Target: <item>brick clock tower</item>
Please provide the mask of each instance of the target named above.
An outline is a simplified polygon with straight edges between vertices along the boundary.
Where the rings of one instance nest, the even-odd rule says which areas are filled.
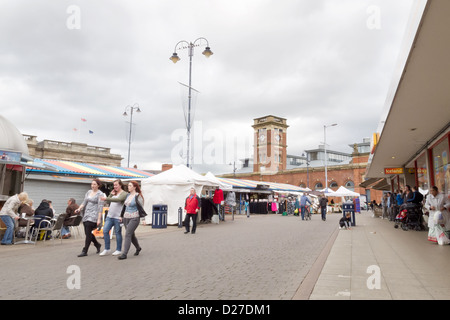
[[[254,123],[252,127],[254,128],[254,166],[253,171],[263,173],[275,173],[286,169],[287,149],[287,144],[286,134],[288,126],[286,123],[286,119],[270,115],[263,117],[254,119]]]

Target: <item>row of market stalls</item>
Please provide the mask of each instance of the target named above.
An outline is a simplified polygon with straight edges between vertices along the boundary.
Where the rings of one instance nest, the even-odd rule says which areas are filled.
[[[247,200],[250,207],[250,212],[254,213],[258,205],[267,207],[269,200],[273,200],[277,197],[297,196],[309,190],[292,185],[276,183],[215,177],[212,173],[208,172],[205,176],[197,173],[183,165],[178,165],[169,170],[163,172],[150,178],[141,180],[141,188],[145,199],[145,208],[147,212],[151,212],[154,205],[167,204],[167,224],[177,224],[179,220],[178,215],[178,208],[184,208],[184,203],[186,198],[189,194],[191,186],[195,188],[197,194],[203,199],[211,199],[219,188],[224,194],[224,199],[227,198],[228,193],[232,193],[236,203],[236,214],[242,209],[240,204]],[[150,215],[146,218],[148,223],[152,223]],[[266,211],[258,213],[268,213],[267,209]]]
[[[244,207],[241,205],[246,202],[251,213],[263,213],[276,212],[281,213],[288,208],[287,202],[293,202],[299,197],[305,193],[311,194],[310,195],[316,203],[318,195],[324,195],[335,199],[342,198],[342,203],[344,199],[353,198],[358,198],[360,195],[343,187],[335,191],[331,190],[327,190],[314,194],[311,190],[288,184],[228,178],[215,177],[210,171],[205,175],[201,175],[195,172],[183,165],[178,165],[171,169],[149,178],[141,180],[141,187],[145,200],[145,208],[148,213],[152,212],[153,206],[163,204],[167,205],[167,224],[177,224],[179,221],[179,208],[184,208],[185,199],[189,194],[191,186],[195,188],[197,194],[204,200],[212,199],[215,193],[219,188],[225,194],[224,199],[226,199],[228,193],[232,193],[236,203],[235,207],[236,213],[243,213]],[[150,214],[146,219],[148,223],[152,223],[152,218]],[[276,203],[276,210],[270,205]]]

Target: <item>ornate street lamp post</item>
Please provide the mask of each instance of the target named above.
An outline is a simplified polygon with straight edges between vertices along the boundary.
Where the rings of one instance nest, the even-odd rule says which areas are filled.
[[[130,127],[129,131],[128,148],[128,163],[127,167],[130,167],[130,151],[131,141],[132,129],[133,111],[136,110],[136,112],[140,113],[141,111],[138,104],[136,103],[132,106],[128,105],[125,109],[123,116],[127,116],[127,109],[130,109]]]
[[[182,59],[178,58],[177,49],[189,49],[188,56],[189,54],[189,73],[188,96],[188,104],[187,125],[186,123],[187,129],[187,167],[190,167],[190,146],[192,121],[191,116],[191,93],[192,88],[191,84],[192,76],[192,59],[194,51],[194,47],[200,46],[201,40],[206,41],[206,46],[202,54],[208,58],[214,53],[210,49],[209,44],[207,39],[201,37],[192,42],[188,42],[184,40],[179,41],[175,46],[174,53],[169,59],[174,63],[175,63]],[[182,44],[184,46],[177,47]]]

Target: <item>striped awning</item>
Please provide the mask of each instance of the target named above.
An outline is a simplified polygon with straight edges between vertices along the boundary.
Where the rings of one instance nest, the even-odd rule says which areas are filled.
[[[46,166],[54,168],[56,170],[49,170],[27,167],[27,172],[40,173],[46,173],[67,175],[82,176],[112,178],[122,179],[139,178],[141,179],[153,176],[155,174],[132,168],[125,168],[113,166],[99,165],[68,161],[35,159],[34,163],[41,163]]]
[[[258,186],[264,185],[269,186],[265,190],[277,191],[282,192],[306,192],[310,190],[301,187],[288,184],[269,182],[263,181],[259,181],[240,179],[224,178],[216,177],[223,183],[232,185],[235,188],[240,188],[255,189],[253,190],[259,189]]]

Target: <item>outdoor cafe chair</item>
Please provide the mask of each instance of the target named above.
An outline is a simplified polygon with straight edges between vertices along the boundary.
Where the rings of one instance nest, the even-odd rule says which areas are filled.
[[[55,219],[44,219],[40,221],[37,227],[35,227],[34,231],[32,236],[35,236],[35,240],[34,244],[36,244],[37,239],[41,231],[44,231],[49,233],[53,236],[50,238],[54,241],[55,236],[54,232],[59,232],[61,241],[62,244],[62,241],[61,230],[64,225],[64,221],[66,216],[66,213],[62,213]],[[47,237],[45,234],[44,238],[44,242],[45,242]]]

